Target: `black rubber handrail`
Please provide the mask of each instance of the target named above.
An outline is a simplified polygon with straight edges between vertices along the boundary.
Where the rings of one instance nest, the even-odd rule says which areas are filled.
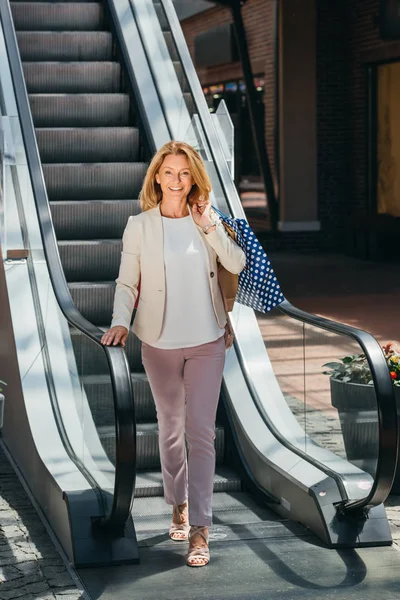
[[[258,408],[266,424],[280,441],[298,455],[335,479],[339,486],[343,500],[340,506],[341,511],[355,511],[378,505],[384,501],[390,493],[396,470],[398,450],[397,411],[393,388],[386,362],[379,344],[373,336],[361,330],[307,313],[285,301],[278,309],[288,316],[322,329],[347,336],[357,341],[365,353],[374,381],[378,408],[379,430],[379,443],[377,467],[373,485],[368,496],[360,500],[349,500],[341,476],[325,465],[288,442],[267,419],[259,404]],[[171,0],[158,0],[163,8],[188,85],[211,153],[228,206],[231,210],[229,198],[238,195],[223,154],[199,80],[197,75],[178,19]],[[254,396],[255,392],[239,344],[235,342],[235,348],[249,388]]]
[[[75,306],[68,287],[59,254],[35,133],[14,26],[9,0],[0,0],[0,16],[3,28],[7,53],[11,70],[17,106],[32,185],[34,198],[46,260],[53,289],[60,309],[68,322],[104,350],[110,372],[114,402],[116,446],[115,474],[113,500],[110,510],[96,521],[96,526],[108,531],[114,535],[120,535],[129,517],[134,491],[136,472],[136,423],[135,419],[133,390],[129,366],[124,350],[120,347],[108,347],[101,344],[102,331],[82,316]],[[93,486],[93,479],[82,462],[73,452],[68,440],[64,438],[63,443],[70,457]]]

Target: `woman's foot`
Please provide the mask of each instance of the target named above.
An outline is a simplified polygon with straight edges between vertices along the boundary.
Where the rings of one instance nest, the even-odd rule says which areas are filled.
[[[210,555],[208,545],[209,536],[208,533],[208,527],[204,526],[191,526],[189,534],[189,549],[187,557],[187,565],[193,567],[199,567],[206,566],[210,560]]]
[[[178,505],[173,505],[173,513],[172,522],[169,531],[169,535],[172,540],[177,541],[187,541],[190,528],[188,518],[188,505],[186,501],[185,503]]]

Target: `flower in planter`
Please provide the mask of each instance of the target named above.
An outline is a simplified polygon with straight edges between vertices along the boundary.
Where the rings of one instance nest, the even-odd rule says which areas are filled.
[[[4,381],[0,380],[0,394],[1,393],[3,392],[3,388],[1,386],[2,385],[6,386],[7,385]]]
[[[354,383],[369,385],[373,385],[370,369],[364,353],[356,355],[350,355],[340,358],[340,362],[328,362],[322,366],[327,367],[331,370],[322,372],[332,378],[343,382]],[[385,358],[393,383],[394,387],[400,387],[400,351],[393,349],[393,343],[391,342],[382,347]]]
[[[393,383],[395,387],[400,387],[400,352],[393,349],[393,345],[394,344],[390,343],[383,347],[383,349]]]

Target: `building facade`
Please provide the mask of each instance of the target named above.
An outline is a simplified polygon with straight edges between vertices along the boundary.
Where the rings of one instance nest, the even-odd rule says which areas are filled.
[[[342,251],[366,258],[391,259],[400,230],[400,54],[399,2],[393,0],[279,0],[278,5],[278,30],[275,29],[276,0],[248,0],[242,10],[252,67],[260,105],[258,116],[263,128],[271,166],[279,184],[280,234],[273,242],[279,248]],[[257,179],[259,173],[249,126],[241,64],[234,52],[230,57],[221,52],[224,62],[212,61],[207,66],[199,53],[204,35],[233,22],[229,8],[214,4],[210,8],[203,2],[198,12],[180,20],[211,110],[215,108],[221,97],[225,99],[235,122],[239,170],[238,181]],[[278,31],[278,71],[274,68],[275,31]]]

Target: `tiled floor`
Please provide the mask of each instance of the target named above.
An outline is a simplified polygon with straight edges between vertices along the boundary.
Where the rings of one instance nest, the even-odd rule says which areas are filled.
[[[81,590],[77,589],[76,584],[69,573],[31,503],[20,482],[7,459],[3,450],[0,445],[0,600],[12,600],[17,598],[21,600],[82,600],[86,597]]]

